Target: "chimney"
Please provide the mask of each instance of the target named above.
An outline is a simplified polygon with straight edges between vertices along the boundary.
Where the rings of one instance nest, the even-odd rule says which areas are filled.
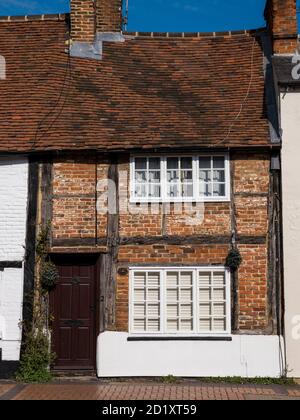
[[[71,38],[73,41],[84,42],[93,42],[95,35],[95,24],[96,20],[95,16],[96,8],[94,0],[71,0]]]
[[[96,0],[97,6],[97,13],[96,22],[97,32],[121,32],[122,28],[122,0]]]
[[[298,34],[297,15],[296,0],[267,0],[265,12],[265,16],[273,41],[273,54],[294,54],[297,49],[298,41]]]
[[[125,38],[122,33],[122,0],[71,0],[71,28],[70,55],[73,57],[101,60],[103,56],[103,44],[106,42],[125,42]]]

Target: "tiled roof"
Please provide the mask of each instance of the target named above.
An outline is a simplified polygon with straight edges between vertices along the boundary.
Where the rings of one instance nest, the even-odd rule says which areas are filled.
[[[259,37],[252,32],[245,32],[214,34],[174,34],[132,33],[127,35],[126,43],[105,43],[103,61],[69,58],[67,53],[68,25],[64,16],[60,15],[46,17],[0,18],[0,55],[5,56],[7,67],[7,79],[0,82],[0,151],[63,150],[97,149],[102,150],[116,150],[138,148],[157,148],[255,146],[270,145],[269,129],[264,107],[264,87],[263,56]]]

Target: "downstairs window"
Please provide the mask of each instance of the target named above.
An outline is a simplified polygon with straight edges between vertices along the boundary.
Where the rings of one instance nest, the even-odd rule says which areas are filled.
[[[135,268],[130,269],[130,334],[183,335],[230,334],[230,275],[228,270],[223,267],[209,268],[149,268],[145,269]]]

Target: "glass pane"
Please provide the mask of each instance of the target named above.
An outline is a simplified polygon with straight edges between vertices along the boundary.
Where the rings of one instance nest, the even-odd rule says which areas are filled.
[[[182,196],[185,197],[193,197],[193,184],[183,184],[182,187]]]
[[[205,197],[209,197],[212,196],[212,186],[213,185],[201,182],[200,183],[200,195]]]
[[[199,285],[202,286],[209,286],[211,281],[211,273],[205,272],[200,272],[199,275]]]
[[[180,323],[180,330],[184,332],[188,332],[193,330],[193,322],[190,318],[190,320],[181,320]]]
[[[135,158],[135,168],[136,170],[143,169],[147,169],[147,158]]]
[[[159,287],[160,283],[160,273],[150,272],[148,274],[148,287]]]
[[[180,276],[180,282],[181,286],[187,286],[187,287],[192,285],[193,277],[193,273],[191,272],[182,272]]]
[[[167,331],[169,332],[173,332],[171,331],[177,332],[179,329],[179,321],[177,320],[172,320],[168,319],[167,322]]]
[[[167,158],[167,169],[179,169],[179,161],[177,157],[173,157],[171,158]]]
[[[213,275],[213,285],[218,287],[220,286],[224,286],[225,284],[225,273],[221,272],[214,272]]]
[[[167,300],[168,304],[170,302],[177,302],[179,297],[178,296],[178,290],[176,289],[172,290],[174,289],[168,289],[167,292]]]
[[[145,289],[135,289],[134,292],[134,300],[137,301],[144,301],[146,298],[145,293]]]
[[[176,272],[168,272],[167,275],[167,286],[170,287],[176,287],[178,285],[179,281],[179,274]]]
[[[160,169],[160,158],[149,158],[149,167],[150,171],[152,169]]]
[[[190,157],[183,157],[185,158],[181,158],[181,169],[192,169],[192,158]]]
[[[177,184],[168,184],[168,188],[167,191],[168,197],[174,198],[179,197],[179,188]]]
[[[136,317],[143,318],[145,315],[145,311],[146,305],[144,304],[135,304],[134,307],[134,316]]]
[[[171,318],[172,317],[177,317],[179,315],[178,312],[178,305],[167,305],[167,316]]]
[[[214,184],[213,191],[214,196],[224,197],[225,195],[225,184]]]
[[[225,290],[223,289],[214,289],[213,292],[213,300],[216,301],[221,301],[226,299],[225,294]]]
[[[179,171],[172,170],[168,170],[167,175],[167,180],[170,184],[171,182],[175,183],[179,181]]]
[[[213,329],[214,331],[218,331],[222,332],[226,331],[226,319],[214,319],[213,324]]]
[[[146,285],[146,273],[142,272],[140,273],[135,273],[134,278],[134,286],[139,288],[141,287],[145,287]]]
[[[225,168],[225,158],[223,157],[213,157],[213,168]]]
[[[135,196],[139,198],[146,198],[147,196],[147,185],[145,184],[136,184],[135,187]]]
[[[150,171],[149,174],[149,182],[159,183],[160,181],[160,172],[156,171]]]
[[[160,320],[158,319],[149,319],[148,322],[148,326],[147,331],[150,332],[156,332],[160,331]]]
[[[225,310],[225,303],[221,303],[223,304],[214,304],[213,313],[214,316],[224,316],[226,315]]]
[[[158,305],[154,305],[150,304],[152,305],[148,305],[147,310],[147,315],[149,318],[153,317],[158,318],[159,316],[159,305],[157,304]]]
[[[209,171],[204,170],[200,170],[200,171],[199,175],[200,181],[206,182],[210,182],[211,180],[211,173],[210,169]]]
[[[188,171],[185,170],[181,171],[181,180],[182,182],[187,181],[192,181],[193,179],[193,173],[192,171]]]
[[[145,319],[134,319],[133,326],[135,331],[146,331],[146,323]]]
[[[199,312],[201,317],[206,317],[211,315],[211,305],[209,304],[200,304],[199,308]]]
[[[147,180],[147,173],[144,171],[136,171],[135,174],[135,178],[136,182],[146,182]]]
[[[199,160],[199,167],[200,169],[204,169],[211,168],[211,158],[209,157],[200,157]]]
[[[202,301],[206,302],[210,300],[211,298],[211,290],[209,289],[200,289],[199,293],[199,297],[200,301]]]
[[[160,299],[159,293],[159,289],[148,289],[148,293],[147,298],[148,301],[159,301]]]
[[[209,319],[200,319],[199,326],[200,331],[211,331],[212,329],[212,321]]]
[[[160,196],[161,191],[160,184],[149,184],[149,197],[152,197],[159,198]]]
[[[185,302],[189,302],[192,301],[193,297],[192,296],[192,288],[190,289],[181,289],[180,293],[181,297],[181,300]]]
[[[184,318],[191,318],[193,314],[192,311],[192,304],[188,304],[190,305],[181,305],[180,308],[180,316]]]
[[[213,173],[213,180],[216,182],[225,182],[225,171],[223,170],[214,170]]]

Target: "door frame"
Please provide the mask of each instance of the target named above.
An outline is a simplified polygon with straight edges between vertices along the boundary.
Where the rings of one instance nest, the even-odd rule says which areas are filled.
[[[98,252],[92,253],[80,253],[76,252],[72,253],[71,252],[65,253],[60,252],[58,253],[49,253],[49,256],[52,262],[56,265],[68,265],[68,261],[70,261],[75,258],[91,258],[89,259],[95,258],[95,300],[94,323],[93,346],[93,371],[96,371],[97,367],[97,339],[99,335],[100,331],[100,323],[101,325],[100,317],[101,311],[100,313],[101,302],[100,295],[101,273],[102,262],[103,258],[102,254]],[[54,362],[51,366],[51,371],[86,371],[90,369],[81,368],[56,367]],[[50,291],[49,298],[49,312],[51,316],[53,307],[53,302],[51,293]],[[52,331],[51,329],[50,340],[51,351],[54,351],[53,329]]]

